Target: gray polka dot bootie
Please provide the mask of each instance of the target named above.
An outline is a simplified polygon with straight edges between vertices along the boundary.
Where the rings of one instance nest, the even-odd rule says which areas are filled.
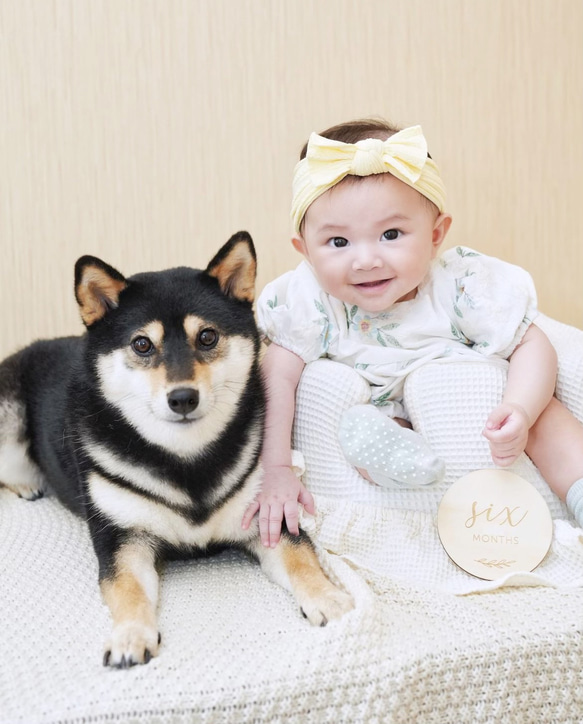
[[[348,461],[357,468],[364,469],[375,483],[383,487],[417,487],[431,484],[442,480],[445,473],[445,463],[436,456],[421,436],[410,429],[401,427],[396,421],[386,416],[372,405],[355,405],[346,411],[341,418],[339,433],[339,440],[343,451]]]

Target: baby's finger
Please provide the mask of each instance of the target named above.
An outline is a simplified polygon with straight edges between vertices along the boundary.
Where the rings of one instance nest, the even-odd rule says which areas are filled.
[[[513,464],[517,458],[517,455],[503,456],[498,456],[492,455],[492,459],[495,464],[500,467],[507,467]]]
[[[486,422],[485,429],[489,431],[496,430],[503,426],[504,423],[511,413],[510,409],[504,405],[500,405],[491,412]]]
[[[270,509],[269,505],[265,504],[260,507],[259,516],[259,530],[261,542],[264,546],[268,547],[270,543],[269,530]]]
[[[491,430],[485,429],[482,434],[492,445],[499,445],[501,446],[514,444],[518,437],[518,431],[517,426],[509,425],[495,430]]]
[[[513,441],[508,443],[502,444],[490,445],[491,456],[494,462],[498,465],[505,467],[513,463],[522,452],[524,448],[518,441]]]
[[[253,518],[259,509],[260,507],[258,501],[254,500],[248,507],[243,515],[242,524],[241,524],[243,529],[248,529],[249,526]]]
[[[313,515],[315,514],[315,502],[312,494],[302,485],[300,491],[298,498],[299,502],[303,505],[305,510],[309,513]]]
[[[268,540],[267,544],[274,548],[277,544],[279,542],[281,530],[281,524],[283,517],[283,508],[281,504],[271,505],[269,516],[269,525]]]
[[[504,441],[496,440],[489,440],[489,445],[491,453],[500,456],[509,455],[512,448],[512,443]]]
[[[299,520],[298,505],[296,501],[287,501],[284,505],[283,511],[287,528],[292,535],[299,535]]]
[[[510,436],[500,436],[490,441],[490,448],[497,453],[504,453],[509,454],[521,447],[523,441],[523,437],[515,433]]]

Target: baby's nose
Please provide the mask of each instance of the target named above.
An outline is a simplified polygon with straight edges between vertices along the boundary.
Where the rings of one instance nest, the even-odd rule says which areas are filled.
[[[377,249],[366,246],[359,249],[354,256],[352,266],[353,270],[369,270],[382,266],[382,260]]]

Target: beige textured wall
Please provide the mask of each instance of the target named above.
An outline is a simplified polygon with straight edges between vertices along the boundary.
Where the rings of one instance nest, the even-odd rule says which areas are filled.
[[[579,0],[113,0],[0,0],[0,353],[6,353],[36,337],[80,332],[72,290],[72,265],[82,253],[96,254],[126,273],[181,264],[203,266],[229,234],[244,227],[254,235],[260,256],[260,284],[298,263],[289,241],[289,185],[295,159],[308,133],[340,121],[375,113],[401,124],[421,123],[446,181],[454,223],[448,245],[461,242],[527,267],[536,279],[542,311],[583,327],[583,249],[580,217],[583,158],[583,3]]]

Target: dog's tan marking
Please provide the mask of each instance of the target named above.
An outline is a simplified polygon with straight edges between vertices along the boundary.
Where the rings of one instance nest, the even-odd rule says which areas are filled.
[[[142,337],[146,337],[151,341],[155,348],[155,353],[151,356],[140,356],[133,348],[131,344],[126,347],[125,352],[126,362],[129,367],[133,369],[153,369],[153,361],[159,359],[159,355],[163,352],[164,338],[164,328],[161,322],[157,321],[153,321],[132,333],[131,338],[132,343]]]
[[[187,315],[184,320],[183,325],[189,343],[193,350],[201,350],[198,344],[198,335],[205,329],[215,329],[213,325],[207,321],[194,315]],[[219,340],[217,346],[213,348],[206,353],[209,361],[214,361],[218,356],[222,356],[225,351],[225,340],[218,328],[216,331],[219,336]]]
[[[114,622],[114,626],[127,621],[142,621],[148,624],[152,624],[153,620],[151,605],[144,593],[143,588],[133,574],[127,570],[117,574],[113,580],[104,580],[101,586],[104,598],[110,609]]]
[[[268,549],[257,543],[254,549],[260,560],[264,570],[274,581],[291,590],[305,615],[313,625],[322,626],[331,620],[338,619],[354,608],[353,597],[340,589],[330,581],[323,571],[313,548],[307,541],[291,541],[283,537],[275,549]]]
[[[217,359],[225,354],[228,350],[225,340],[221,336],[217,329],[217,334],[219,334],[219,340],[217,346],[208,352],[206,359],[193,360],[193,365],[191,379],[184,382],[192,385],[195,381],[198,388],[206,390],[208,395],[212,387],[213,376],[211,366]],[[183,325],[190,346],[195,350],[199,349],[197,343],[197,339],[200,332],[207,328],[212,328],[208,321],[194,315],[187,315],[184,320]]]
[[[212,365],[195,362],[193,366],[192,381],[196,380],[196,385],[201,391],[205,390],[207,395],[211,390],[212,386],[213,374]]]
[[[285,541],[282,545],[282,554],[285,567],[292,582],[298,580],[309,594],[314,594],[318,591],[321,575],[321,569],[315,554],[309,545],[303,543],[295,544]]]
[[[197,336],[202,329],[209,326],[204,320],[194,315],[187,315],[184,319],[183,325],[188,341],[194,349]]]
[[[164,325],[159,321],[153,321],[136,332],[134,338],[141,336],[145,336],[149,338],[160,353],[163,349],[164,333]]]
[[[149,369],[146,374],[151,390],[152,397],[155,397],[160,394],[166,395],[167,392],[168,382],[167,370],[164,364]]]
[[[136,340],[140,337],[147,337],[152,343],[156,349],[155,355],[151,356],[142,357],[135,352],[129,347],[126,351],[126,356],[128,364],[131,368],[144,370],[147,375],[148,383],[154,396],[165,390],[167,385],[167,373],[165,365],[152,365],[152,361],[159,358],[163,351],[164,339],[164,335],[165,331],[162,323],[156,320],[137,330],[132,336],[132,340]]]
[[[113,620],[112,636],[106,645],[104,664],[123,667],[146,662],[158,652],[158,633],[156,617],[156,608],[158,593],[158,577],[155,569],[153,553],[147,545],[142,543],[127,543],[117,552],[113,577],[102,580],[100,585],[103,597],[110,610]]]
[[[114,279],[107,274],[104,270],[94,266],[87,266],[83,271],[82,277],[76,289],[76,296],[80,309],[81,316],[84,323],[89,326],[103,317],[108,309],[117,306],[120,292],[126,287],[126,282]]]
[[[228,254],[213,265],[208,268],[207,272],[218,280],[221,289],[226,295],[250,302],[254,302],[255,292],[256,262],[247,243],[242,241],[234,245]]]

